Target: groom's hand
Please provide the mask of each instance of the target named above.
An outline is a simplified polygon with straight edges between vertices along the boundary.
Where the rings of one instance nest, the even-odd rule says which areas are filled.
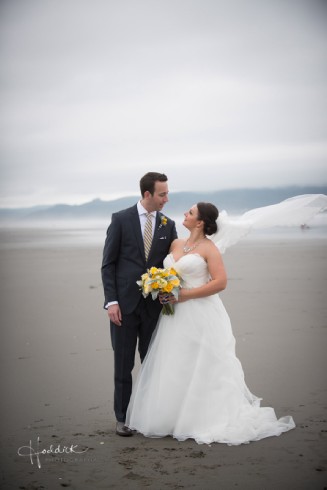
[[[121,326],[122,317],[120,308],[118,304],[114,304],[112,305],[107,308],[109,319],[114,323],[119,326]]]

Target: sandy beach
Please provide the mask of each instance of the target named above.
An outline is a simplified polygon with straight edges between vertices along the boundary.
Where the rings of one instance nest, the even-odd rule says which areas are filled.
[[[264,240],[246,239],[226,252],[224,259],[229,279],[228,288],[220,295],[231,318],[237,345],[237,354],[243,366],[246,382],[253,393],[263,398],[262,406],[273,406],[278,416],[292,415],[297,425],[295,429],[283,435],[240,446],[229,446],[220,444],[200,445],[191,440],[179,442],[171,438],[147,439],[140,435],[124,438],[116,436],[113,406],[113,360],[106,314],[102,308],[103,296],[100,274],[102,243],[83,241],[80,245],[48,241],[42,230],[1,231],[1,332],[2,396],[1,489],[125,489],[237,489],[266,490],[285,489],[322,490],[327,488],[326,338],[327,298],[327,239],[297,239]]]

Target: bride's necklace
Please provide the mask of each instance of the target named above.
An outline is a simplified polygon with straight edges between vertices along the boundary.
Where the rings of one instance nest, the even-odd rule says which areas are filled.
[[[202,241],[206,239],[206,237],[203,237],[198,241],[194,243],[195,244],[189,247],[187,245],[189,241],[189,239],[188,238],[183,248],[183,253],[188,253],[195,249]]]

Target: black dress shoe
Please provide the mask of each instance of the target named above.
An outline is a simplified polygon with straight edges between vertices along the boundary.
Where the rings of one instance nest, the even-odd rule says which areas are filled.
[[[116,425],[116,434],[120,436],[127,437],[129,437],[133,435],[133,431],[131,429],[124,425],[124,422],[120,422],[118,421]]]

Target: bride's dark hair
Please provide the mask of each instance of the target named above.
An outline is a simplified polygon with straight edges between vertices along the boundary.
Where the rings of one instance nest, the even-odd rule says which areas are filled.
[[[216,206],[210,203],[202,202],[197,203],[198,213],[198,219],[204,221],[204,228],[203,230],[205,235],[211,235],[217,232],[217,225],[216,221],[219,215],[219,212]]]

